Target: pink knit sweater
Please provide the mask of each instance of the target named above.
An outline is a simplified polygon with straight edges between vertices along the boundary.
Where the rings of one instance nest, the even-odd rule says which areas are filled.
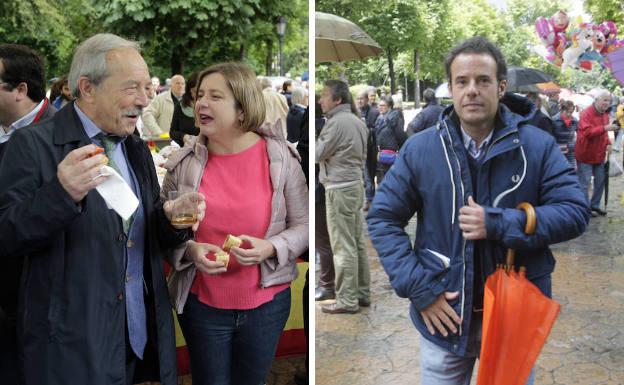
[[[211,154],[204,170],[199,190],[206,198],[206,214],[196,233],[196,242],[209,243],[221,247],[228,233],[236,236],[244,234],[264,240],[271,218],[271,208],[272,188],[269,171],[269,161],[264,138],[240,153],[224,155]],[[265,288],[260,287],[260,269],[258,265],[244,266],[239,264],[231,253],[227,272],[219,275],[209,275],[198,271],[190,291],[197,295],[201,302],[210,306],[223,309],[252,309],[272,300],[275,294],[287,288],[289,283]]]

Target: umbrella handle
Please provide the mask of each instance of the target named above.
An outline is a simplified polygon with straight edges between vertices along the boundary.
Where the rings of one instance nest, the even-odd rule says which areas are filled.
[[[522,202],[515,208],[519,209],[524,210],[526,214],[525,234],[531,235],[535,233],[536,225],[536,213],[534,207],[530,203],[526,202]],[[507,250],[505,269],[507,272],[511,271],[514,267],[515,252],[512,248]]]

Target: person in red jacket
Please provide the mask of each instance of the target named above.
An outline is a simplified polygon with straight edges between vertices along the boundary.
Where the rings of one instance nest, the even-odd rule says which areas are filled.
[[[578,128],[576,148],[575,156],[578,164],[578,170],[579,182],[589,202],[593,217],[598,215],[605,216],[607,212],[600,208],[600,201],[604,190],[606,177],[604,165],[606,158],[606,153],[607,147],[610,143],[608,135],[608,131],[615,131],[618,126],[609,121],[609,115],[607,111],[611,104],[611,96],[608,91],[602,90],[596,96],[593,104],[581,112]],[[594,177],[592,200],[589,200],[588,193],[588,188],[592,173]]]

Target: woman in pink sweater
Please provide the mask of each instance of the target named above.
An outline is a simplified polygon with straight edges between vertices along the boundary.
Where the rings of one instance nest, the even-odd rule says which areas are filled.
[[[193,384],[228,385],[256,385],[264,383],[272,362],[276,347],[290,311],[290,283],[296,276],[296,258],[308,248],[308,192],[296,151],[285,140],[279,128],[263,124],[265,113],[264,99],[254,74],[247,66],[239,63],[225,63],[212,66],[199,75],[195,111],[195,118],[201,134],[172,157],[166,165],[168,172],[163,185],[162,199],[173,189],[180,192],[197,191],[205,196],[206,214],[197,229],[194,240],[171,252],[170,258],[175,270],[169,280],[170,291],[190,353]],[[233,247],[229,251],[229,263],[216,262],[214,254],[219,252],[228,233],[237,236],[248,244],[248,248]]]

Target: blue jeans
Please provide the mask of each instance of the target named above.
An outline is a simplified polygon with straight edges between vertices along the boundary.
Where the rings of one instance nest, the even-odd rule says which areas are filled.
[[[421,336],[420,345],[421,385],[470,385],[474,365],[480,352],[481,340],[482,317],[477,316],[472,318],[474,323],[471,327],[467,352],[465,357],[461,357],[440,347]],[[525,385],[534,385],[535,370],[533,367]]]
[[[279,339],[290,313],[291,293],[289,288],[275,295],[274,299],[254,309],[246,310],[236,310],[218,309],[201,303],[195,294],[190,293],[183,312],[179,317],[180,324],[189,349],[193,384],[198,385],[259,385],[264,383],[271,367]]]
[[[367,170],[364,171],[365,190],[365,194],[367,202],[371,203],[373,199],[375,194],[375,186],[374,175],[371,176]]]
[[[589,164],[578,162],[578,172],[579,182],[589,204],[591,209],[599,209],[601,206],[601,200],[605,187],[606,179],[604,163],[596,164]],[[591,199],[591,201],[588,196],[588,189],[592,174],[594,175],[593,192]]]

